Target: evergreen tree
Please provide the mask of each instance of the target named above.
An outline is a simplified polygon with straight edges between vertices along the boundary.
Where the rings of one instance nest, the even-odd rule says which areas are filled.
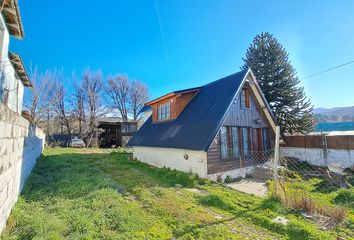
[[[277,40],[271,33],[263,32],[256,36],[247,51],[242,69],[251,68],[275,116],[283,131],[292,133],[295,132],[306,132],[312,130],[314,124],[314,120],[312,112],[313,107],[310,102],[306,97],[303,87],[298,86],[300,81],[296,75],[296,71],[292,66],[287,53],[283,46]]]

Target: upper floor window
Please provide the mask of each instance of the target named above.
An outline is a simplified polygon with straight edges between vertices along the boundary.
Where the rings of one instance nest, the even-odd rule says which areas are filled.
[[[135,124],[130,124],[124,123],[126,124],[122,124],[121,129],[122,132],[125,133],[132,133],[137,131],[137,125]]]
[[[241,108],[245,109],[249,109],[250,107],[250,97],[249,90],[245,88],[243,90],[242,88],[241,97]]]
[[[160,105],[158,105],[158,120],[166,120],[170,118],[170,102],[165,103]]]

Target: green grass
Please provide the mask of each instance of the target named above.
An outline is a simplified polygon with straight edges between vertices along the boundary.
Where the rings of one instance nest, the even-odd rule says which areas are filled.
[[[39,160],[10,216],[5,230],[0,238],[5,239],[173,239],[334,239],[338,236],[349,239],[352,232],[342,226],[325,232],[318,229],[316,225],[295,212],[286,208],[276,199],[262,199],[235,191],[204,179],[200,179],[195,175],[164,169],[155,168],[131,159],[131,155],[121,150],[112,152],[107,150],[91,149],[46,149],[43,157]],[[285,216],[290,222],[287,227],[271,221],[275,216]],[[344,192],[338,201],[352,196]],[[192,191],[188,188],[198,188],[199,192]]]

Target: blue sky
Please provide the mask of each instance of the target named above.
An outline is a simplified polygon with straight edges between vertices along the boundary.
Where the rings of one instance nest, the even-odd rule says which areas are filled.
[[[20,8],[26,37],[23,41],[12,40],[10,48],[21,55],[28,69],[32,63],[42,69],[62,68],[69,77],[74,69],[78,73],[88,66],[92,69],[101,69],[105,75],[120,73],[124,73],[133,79],[140,79],[149,86],[152,99],[170,91],[201,85],[233,73],[239,71],[246,50],[255,35],[263,31],[269,31],[282,43],[287,50],[300,78],[349,61],[354,60],[354,1],[350,0],[328,1],[319,0],[307,1],[245,1],[227,0],[209,1],[201,0],[190,1],[164,0],[126,1],[108,0],[104,1],[80,0],[43,1],[39,0],[19,0]],[[354,63],[318,76],[302,80],[306,93],[316,107],[329,107],[354,105]]]

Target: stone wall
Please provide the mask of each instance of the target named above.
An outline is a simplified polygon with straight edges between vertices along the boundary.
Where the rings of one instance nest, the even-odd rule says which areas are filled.
[[[12,111],[0,103],[0,233],[5,226],[7,218],[10,214],[12,208],[16,202],[28,176],[29,176],[39,156],[41,155],[45,140],[45,135],[41,129],[29,124],[29,122],[17,113]]]

